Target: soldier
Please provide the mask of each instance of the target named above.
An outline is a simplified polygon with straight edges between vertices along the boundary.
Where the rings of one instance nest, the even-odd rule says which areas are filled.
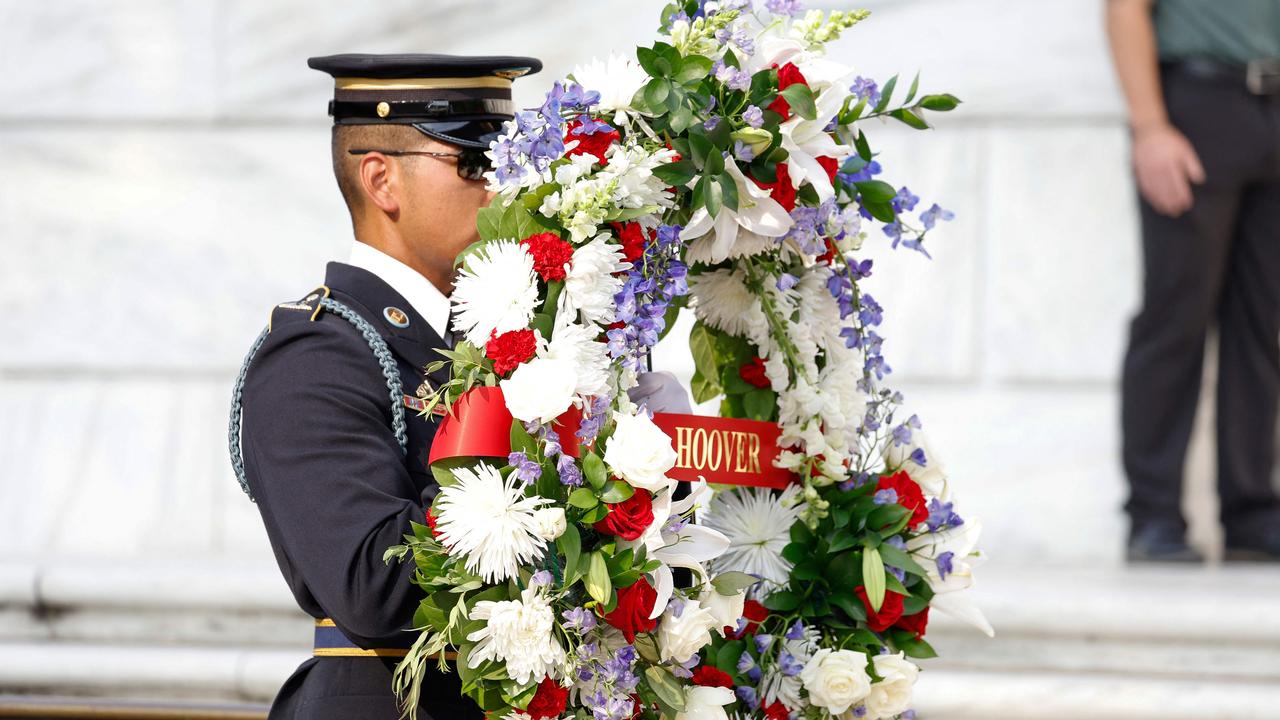
[[[421,522],[438,489],[426,463],[437,421],[413,410],[448,371],[424,378],[423,370],[446,344],[455,256],[477,239],[476,212],[491,199],[482,176],[490,168],[484,152],[513,113],[512,79],[541,69],[540,60],[523,57],[461,57],[438,55],[341,55],[309,59],[309,66],[334,76],[332,159],[338,186],[351,213],[355,240],[348,263],[329,263],[324,284],[298,301],[277,305],[242,370],[233,402],[231,438],[233,464],[244,488],[257,501],[277,562],[300,607],[316,619],[314,657],[304,662],[282,687],[271,708],[270,718],[398,718],[402,712],[392,691],[392,672],[417,634],[408,631],[421,594],[410,582],[412,563],[383,563],[383,551],[401,541],[413,521]],[[462,696],[457,675],[430,672],[424,685],[418,717],[438,720],[483,717],[473,701]],[[687,411],[687,398],[668,374],[643,376],[640,397],[653,410]]]

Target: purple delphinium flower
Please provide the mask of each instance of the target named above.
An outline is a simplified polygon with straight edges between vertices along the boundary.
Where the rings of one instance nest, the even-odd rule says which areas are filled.
[[[622,287],[614,298],[617,314],[617,321],[625,325],[607,331],[608,347],[611,357],[621,362],[627,369],[639,370],[647,353],[657,342],[666,325],[666,310],[672,299],[688,294],[687,268],[679,258],[681,226],[662,225],[657,228],[654,241],[646,244],[643,261],[635,263],[629,271]]]
[[[796,620],[788,630],[785,636],[788,640],[799,640],[803,638],[805,633],[805,626],[801,620]]]
[[[903,186],[890,202],[896,214],[913,210],[919,202],[920,198],[909,190],[906,186]]]
[[[858,75],[849,89],[859,101],[865,100],[867,104],[873,107],[877,105],[881,99],[881,94],[875,81]]]
[[[787,273],[782,273],[778,278],[776,282],[777,290],[784,291],[794,288],[798,282],[798,278],[794,275]]]
[[[530,584],[534,586],[543,585],[550,585],[553,581],[553,574],[548,570],[539,570],[530,577]]]
[[[865,717],[867,713],[867,709],[864,705],[859,705],[855,706],[852,710],[853,716],[859,718]]]
[[[955,216],[953,212],[942,208],[938,204],[934,203],[931,207],[921,213],[920,218],[926,231],[927,230],[933,229],[938,221],[949,221],[953,220]]]
[[[804,664],[800,662],[786,650],[782,650],[779,655],[779,667],[784,675],[790,677],[797,675],[803,670]]]
[[[733,156],[740,162],[749,163],[755,158],[755,153],[751,146],[746,144],[739,140],[734,140]]]
[[[928,463],[926,454],[923,448],[917,447],[908,456],[910,461],[921,467],[927,467]]]
[[[754,641],[757,651],[762,654],[766,652],[772,645],[774,639],[773,635],[762,633],[754,636]]]
[[[742,119],[747,125],[753,128],[761,128],[764,122],[763,112],[761,108],[755,105],[749,105],[742,113]]]
[[[709,132],[714,131],[721,121],[721,117],[713,115],[703,122],[703,128]]]
[[[873,502],[877,505],[891,505],[898,502],[898,496],[896,491],[892,487],[877,491],[873,496]]]
[[[581,633],[586,633],[594,629],[597,623],[596,615],[582,607],[575,607],[564,612],[563,616],[566,622],[566,627],[571,628]]]
[[[954,554],[952,551],[944,551],[937,556],[936,560],[936,564],[940,580],[945,580],[947,575],[954,572],[953,564]]]
[[[536,481],[541,474],[541,466],[536,462],[528,458],[525,452],[516,451],[509,454],[508,459],[509,464],[514,468],[515,476],[523,483],[527,485]]]
[[[932,498],[928,504],[929,515],[927,522],[929,532],[938,532],[944,529],[958,527],[964,524],[963,519],[953,511],[953,503],[943,502],[937,498]]]
[[[735,690],[735,694],[739,700],[743,702],[747,707],[754,708],[759,705],[759,700],[757,692],[753,687],[747,686],[737,686]]]
[[[801,0],[766,0],[765,6],[768,11],[776,15],[786,15],[793,16],[798,14],[804,9]]]
[[[557,461],[557,468],[561,484],[570,487],[580,487],[583,483],[583,477],[581,471],[572,457],[562,454]]]

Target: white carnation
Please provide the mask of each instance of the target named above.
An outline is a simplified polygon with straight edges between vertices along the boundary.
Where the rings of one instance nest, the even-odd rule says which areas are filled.
[[[451,300],[454,307],[453,326],[456,331],[464,333],[467,341],[482,348],[492,335],[528,327],[539,301],[539,293],[532,257],[523,246],[513,240],[501,240],[487,244],[468,257],[456,280]]]
[[[565,652],[555,638],[555,618],[553,608],[538,588],[531,587],[523,590],[519,600],[477,602],[469,616],[469,620],[487,620],[484,627],[469,634],[466,639],[477,642],[468,656],[468,667],[476,668],[489,659],[505,663],[508,678],[522,685],[540,681],[543,677],[560,675],[565,661]]]

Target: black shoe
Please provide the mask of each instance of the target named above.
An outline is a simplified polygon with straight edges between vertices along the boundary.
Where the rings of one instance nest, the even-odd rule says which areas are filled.
[[[1256,562],[1273,563],[1280,562],[1280,531],[1274,530],[1266,534],[1258,537],[1240,538],[1229,538],[1225,549],[1224,560],[1228,562]]]
[[[1172,523],[1144,523],[1134,526],[1130,534],[1127,550],[1127,560],[1131,563],[1201,563],[1205,560],[1202,555],[1186,543],[1184,531],[1180,525]]]

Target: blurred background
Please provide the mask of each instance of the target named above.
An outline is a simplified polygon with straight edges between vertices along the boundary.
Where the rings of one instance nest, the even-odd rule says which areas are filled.
[[[231,384],[246,349],[276,303],[296,298],[321,282],[326,260],[345,259],[352,235],[329,165],[328,77],[305,68],[307,56],[349,51],[531,54],[545,59],[545,73],[516,83],[516,102],[527,107],[576,63],[652,39],[660,0],[466,2],[294,0],[0,0],[0,301],[0,695],[216,703],[253,717],[310,651],[311,623],[297,610],[275,566],[256,508],[239,492],[226,457],[226,414]],[[1139,298],[1139,239],[1122,106],[1105,47],[1101,0],[868,0],[873,18],[845,34],[833,54],[878,81],[921,71],[923,91],[955,93],[965,104],[922,133],[894,124],[865,126],[889,180],[957,213],[929,240],[934,259],[900,250],[873,228],[868,244],[878,272],[864,287],[885,305],[885,353],[900,387],[950,471],[963,516],[982,519],[988,556],[974,593],[998,632],[993,641],[936,616],[930,635],[943,657],[927,662],[917,690],[920,718],[1280,718],[1280,574],[1275,567],[1126,568],[1122,562],[1124,484],[1119,461],[1117,378],[1129,320]],[[1194,543],[1215,558],[1220,554],[1211,460],[1212,397],[1205,397],[1189,458],[1186,504]],[[690,375],[683,325],[661,347],[656,366]]]

